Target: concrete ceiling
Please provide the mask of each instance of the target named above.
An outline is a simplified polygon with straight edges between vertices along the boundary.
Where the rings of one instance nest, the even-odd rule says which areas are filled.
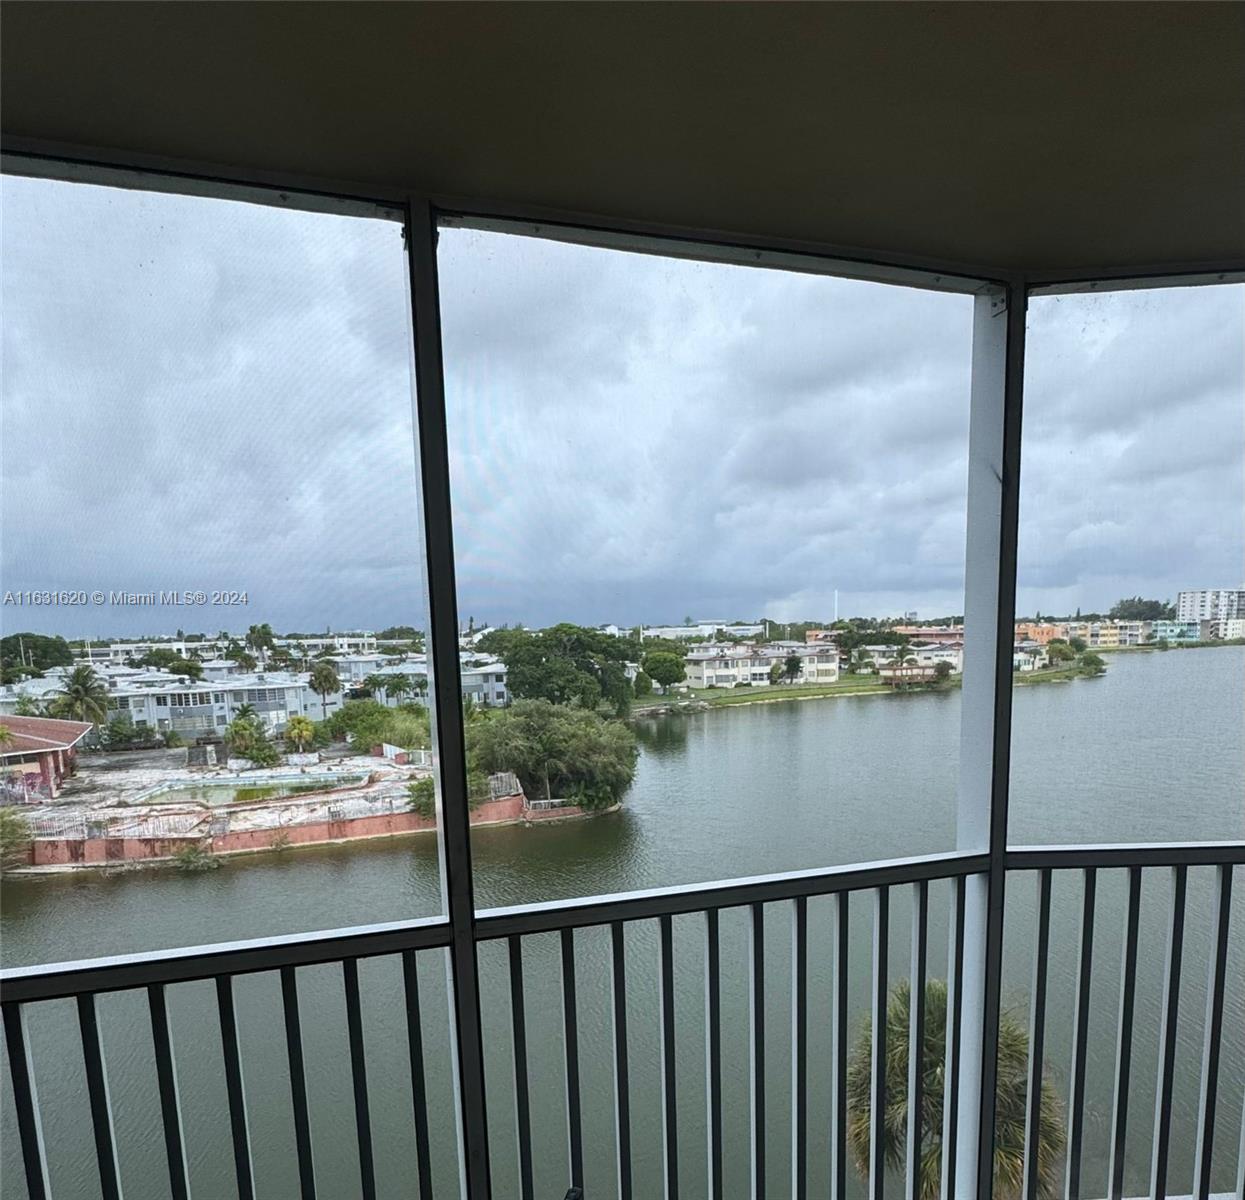
[[[598,216],[819,242],[941,261],[1043,271],[1245,261],[1245,3],[433,4],[393,3],[44,3],[10,0],[2,8],[1,116],[5,135],[528,205]]]

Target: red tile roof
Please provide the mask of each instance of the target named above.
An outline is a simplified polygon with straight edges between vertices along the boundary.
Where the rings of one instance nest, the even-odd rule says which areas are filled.
[[[94,727],[91,723],[47,718],[0,714],[0,725],[8,729],[11,735],[8,741],[0,747],[0,759],[16,755],[67,749],[75,745]]]

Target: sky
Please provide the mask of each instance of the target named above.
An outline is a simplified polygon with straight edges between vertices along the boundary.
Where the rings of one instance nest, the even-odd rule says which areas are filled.
[[[674,623],[694,619],[827,620],[839,616],[962,613],[972,298],[842,279],[599,249],[505,234],[443,229],[439,256],[460,618],[481,623]],[[279,632],[425,625],[405,257],[399,225],[386,220],[8,177],[3,182],[3,367],[0,418],[0,592],[85,592],[87,604],[31,607],[6,596],[0,628],[103,638],[231,629],[266,620]],[[1183,587],[1240,586],[1245,575],[1245,285],[1036,298],[1030,303],[1018,600],[1020,613],[1104,610],[1125,594],[1170,599]],[[112,591],[245,592],[245,604],[128,606],[107,602]]]

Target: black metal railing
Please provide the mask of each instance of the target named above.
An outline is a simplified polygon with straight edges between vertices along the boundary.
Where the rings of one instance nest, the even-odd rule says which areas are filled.
[[[927,981],[941,971],[933,945],[945,946],[947,994],[939,1192],[966,1194],[956,1151],[973,1112],[960,1103],[967,1039],[991,1034],[965,1023],[966,963],[980,962],[981,949],[965,936],[970,883],[989,869],[985,854],[952,854],[480,912],[471,926],[477,954],[504,950],[499,1003],[508,1006],[507,1119],[512,1119],[516,1161],[503,1168],[487,1122],[460,1135],[493,1156],[495,1177],[513,1173],[519,1200],[544,1196],[551,1168],[536,1148],[549,1142],[549,1113],[564,1110],[565,1170],[558,1185],[629,1198],[646,1193],[637,1166],[669,1196],[730,1194],[726,1159],[745,1160],[748,1193],[808,1197],[812,1168],[833,1197],[846,1196],[854,1160],[849,1142],[852,991],[852,924],[866,915],[873,931],[866,1025],[870,1030],[868,1108],[875,1115],[890,1108],[887,1032],[896,932],[908,926],[907,975],[910,993],[902,1180],[876,1120],[872,1125],[865,1181],[869,1197],[926,1195],[928,1101],[924,1065]],[[287,1177],[305,1199],[318,1195],[300,983],[310,968],[339,967],[360,1195],[378,1194],[374,1112],[391,1106],[370,1075],[360,961],[381,957],[400,962],[413,1151],[408,1158],[422,1198],[433,1196],[425,1020],[417,961],[452,947],[450,922],[430,919],[308,935],[9,970],[0,976],[12,1105],[28,1195],[43,1200],[58,1147],[44,1140],[36,1076],[81,1069],[100,1192],[107,1200],[123,1195],[117,1137],[98,1008],[100,997],[114,993],[145,994],[168,1191],[177,1200],[192,1195],[188,1142],[168,999],[172,987],[205,980],[214,985],[234,1181],[241,1200],[258,1194],[236,987],[242,977],[267,973],[279,981],[280,1013],[266,1035],[283,1039],[294,1137]],[[1067,1089],[1066,1196],[1124,1195],[1126,1151],[1143,1132],[1143,1117],[1130,1109],[1136,1073],[1138,971],[1143,878],[1165,877],[1162,1010],[1159,1017],[1149,1195],[1168,1194],[1182,983],[1200,968],[1188,955],[1189,871],[1213,875],[1207,958],[1193,1179],[1172,1190],[1204,1200],[1211,1191],[1224,1048],[1245,1046],[1245,1029],[1224,1027],[1232,948],[1245,933],[1232,919],[1233,870],[1245,863],[1245,843],[1203,845],[1016,849],[1006,853],[1010,893],[1021,897],[1024,874],[1034,877],[1023,1195],[1038,1196],[1046,1065],[1054,890],[1077,883],[1074,997]],[[1102,924],[1101,881],[1108,871],[1123,881],[1121,953],[1107,1179],[1090,1187],[1083,1169],[1096,928]],[[661,1144],[637,1141],[636,1059],[635,986],[656,981],[656,1006],[641,1013],[653,1043]],[[612,1078],[613,1180],[590,1177],[585,1106],[597,1091],[585,1087],[585,1070]],[[28,1018],[41,1004],[74,1001],[79,1047],[56,1041],[54,1062],[35,1055]],[[608,1036],[585,1040],[581,1030],[584,946],[591,938],[608,1012]],[[693,975],[703,1013],[704,1072],[688,1073],[677,1016]],[[743,1048],[724,1044],[724,996],[733,988],[746,1002],[747,1076],[734,1070]],[[695,1129],[703,1128],[703,1180],[687,1178],[688,1105],[693,1097]],[[536,985],[555,997],[558,1035],[535,1034],[532,1018],[550,1015],[532,997]],[[723,1121],[726,1110],[747,1109],[748,1149],[731,1144]],[[829,1016],[828,1062],[814,1052],[810,1012],[813,1005]],[[739,963],[724,952],[724,922],[747,938]],[[789,1141],[779,1163],[767,1157],[777,1122]],[[538,974],[524,958],[538,944],[550,949]],[[561,1052],[557,1080],[532,1068]],[[828,1095],[828,1113],[810,1099],[814,1077]],[[772,1060],[775,1019],[788,1031]],[[774,1105],[779,1072],[790,1102]],[[939,888],[938,921],[932,917],[931,888]]]

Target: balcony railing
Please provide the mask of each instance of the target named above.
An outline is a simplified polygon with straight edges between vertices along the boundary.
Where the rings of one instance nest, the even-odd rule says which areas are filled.
[[[967,993],[984,949],[966,934],[966,889],[991,869],[987,854],[949,854],[480,912],[470,931],[480,960],[504,948],[502,996],[508,992],[508,1064],[490,1055],[490,1074],[505,1074],[515,1162],[495,1118],[461,1128],[457,1154],[491,1155],[495,1176],[515,1174],[515,1196],[536,1200],[552,1168],[534,1161],[535,1123],[546,1140],[552,1113],[564,1124],[565,1188],[582,1187],[623,1198],[647,1194],[637,1183],[637,1164],[659,1174],[666,1195],[737,1195],[723,1160],[738,1153],[724,1130],[724,1111],[748,1113],[747,1192],[806,1197],[815,1173],[819,1191],[845,1197],[855,1171],[848,1140],[852,921],[872,924],[868,1113],[889,1107],[886,1038],[893,926],[910,932],[909,994],[919,999],[945,966],[931,956],[931,887],[944,894],[947,1000],[943,1097],[921,1096],[927,1079],[914,1048],[926,1046],[925,1004],[910,1005],[903,1178],[887,1164],[887,1143],[873,1126],[866,1174],[869,1197],[923,1195],[930,1130],[917,1123],[941,1099],[940,1195],[977,1195],[977,1179],[964,1176],[963,1147],[989,1137],[966,1097],[962,1072],[998,1033],[998,1020],[973,1025]],[[145,998],[152,1068],[148,1086],[157,1103],[169,1192],[176,1200],[191,1195],[189,1153],[197,1132],[183,1117],[186,1096],[175,1065],[177,1037],[170,1015],[171,990],[200,980],[213,983],[237,1193],[244,1199],[259,1194],[236,991],[239,979],[266,974],[280,987],[280,1015],[250,1034],[283,1043],[294,1137],[282,1194],[318,1195],[306,1058],[305,980],[316,967],[339,966],[360,1195],[378,1195],[377,1155],[400,1155],[424,1198],[434,1195],[427,996],[421,997],[419,962],[453,944],[450,921],[427,919],[339,931],[7,970],[1,975],[11,1091],[27,1191],[36,1200],[49,1196],[59,1145],[46,1139],[36,1080],[80,1075],[102,1196],[123,1195],[117,1125],[126,1115],[111,1098],[101,1032],[101,997],[118,992]],[[1245,1029],[1225,1027],[1225,991],[1245,933],[1232,919],[1233,870],[1245,863],[1245,843],[1021,849],[1007,851],[1008,891],[1028,903],[1023,875],[1036,879],[1033,905],[1023,1194],[1038,1196],[1053,890],[1056,878],[1080,883],[1074,1010],[1068,1078],[1066,1196],[1102,1194],[1083,1174],[1091,990],[1102,952],[1094,947],[1099,879],[1113,871],[1125,882],[1116,1040],[1112,1063],[1108,1195],[1123,1196],[1128,1147],[1149,1139],[1151,1194],[1211,1195],[1223,1047],[1245,1042]],[[369,1074],[361,962],[381,959],[399,964],[411,1141],[377,1146],[372,1115],[396,1102]],[[1181,983],[1201,973],[1206,979],[1192,1180],[1169,1180]],[[601,1098],[584,1086],[588,1074],[612,1079],[613,1178],[605,1184],[585,1169],[585,1107]],[[689,1072],[677,1046],[676,994],[686,993],[689,964],[701,972],[703,1071]],[[581,953],[588,936],[600,939],[609,1036],[584,1039]],[[1206,961],[1190,960],[1184,935],[1190,870],[1214,877]],[[644,1120],[644,1136],[633,1123],[647,1105],[634,1092],[637,1014],[654,1036],[660,1122]],[[1142,946],[1139,931],[1143,875],[1168,874],[1165,945]],[[1137,1024],[1138,960],[1162,955],[1164,1000],[1156,1029]],[[1144,1037],[1158,1041],[1155,1116],[1130,1109],[1136,1048]],[[29,1027],[37,1009],[73,1000],[79,1038],[36,1044]],[[746,993],[746,1077],[737,1067],[745,1046],[724,1035],[724,992]],[[686,1138],[704,1136],[704,1176],[688,1179]],[[766,1059],[779,1006],[791,1032],[777,1061]],[[789,1144],[781,1189],[766,1154],[776,1135]],[[724,923],[747,934],[743,959],[724,955]],[[828,1053],[810,1032],[811,1008],[830,1013]],[[636,983],[656,984],[656,1003],[639,1010]],[[810,1098],[814,1078],[829,1095],[828,1120]],[[787,1100],[776,1106],[775,1066],[783,1070]],[[448,1020],[445,1040],[461,1039],[461,1021]],[[496,1025],[500,1013],[476,1010],[475,1021]],[[556,1073],[531,1069],[553,1057],[562,1064]]]

